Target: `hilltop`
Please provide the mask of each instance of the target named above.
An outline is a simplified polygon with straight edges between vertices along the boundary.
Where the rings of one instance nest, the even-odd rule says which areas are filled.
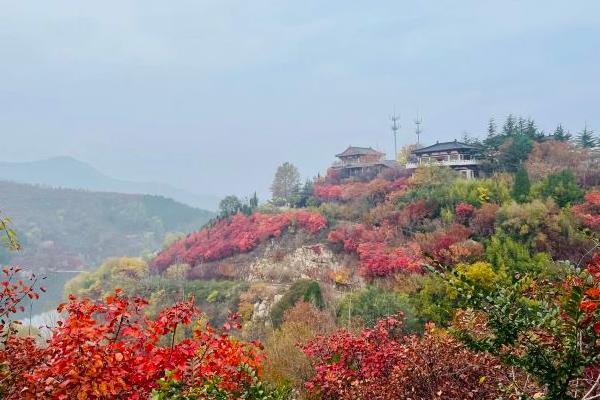
[[[207,225],[173,242],[151,259],[124,257],[104,261],[96,270],[81,274],[66,284],[66,293],[99,299],[122,288],[124,295],[147,297],[150,316],[190,295],[212,325],[229,325],[228,312],[238,312],[242,340],[260,339],[265,345],[265,380],[275,387],[292,387],[305,398],[384,398],[439,398],[441,392],[449,398],[500,398],[508,384],[518,388],[516,398],[564,399],[573,384],[592,390],[593,381],[574,381],[584,369],[560,369],[569,356],[579,365],[595,368],[600,334],[599,287],[600,181],[597,153],[541,133],[531,128],[492,134],[483,143],[445,142],[415,150],[406,165],[382,159],[384,155],[367,147],[350,146],[326,174],[300,185],[298,171],[286,162],[275,173],[272,201],[259,205],[257,199],[241,200],[232,195],[221,204],[221,213]],[[570,343],[583,343],[569,354]],[[436,370],[446,378],[438,382]]]
[[[102,173],[89,164],[70,157],[64,156],[29,162],[0,162],[0,180],[11,181],[21,183],[38,184],[53,187],[61,188],[82,189],[101,192],[112,192],[132,194],[147,194],[167,197],[189,205],[203,209],[215,210],[219,199],[215,196],[195,194],[172,186],[168,184],[152,182],[135,182],[116,179]]]

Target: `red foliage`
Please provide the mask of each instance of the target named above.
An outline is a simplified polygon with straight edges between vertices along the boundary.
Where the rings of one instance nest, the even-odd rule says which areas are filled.
[[[388,378],[396,366],[402,364],[402,360],[405,350],[396,336],[401,329],[402,325],[399,319],[391,317],[379,322],[374,328],[365,330],[357,336],[347,331],[339,331],[327,337],[319,337],[305,346],[303,350],[311,359],[315,368],[315,376],[306,385],[308,390],[317,398],[326,400],[331,399],[351,399],[358,389],[367,392],[369,388],[386,387]]]
[[[475,209],[473,205],[466,203],[462,202],[458,204],[457,204],[455,208],[456,221],[462,224],[466,224],[468,221],[472,216]]]
[[[419,199],[415,201],[407,204],[401,209],[397,219],[398,225],[402,227],[411,229],[413,228],[426,217],[430,214],[431,210],[427,206],[425,199]]]
[[[386,243],[390,241],[394,238],[394,232],[387,224],[381,227],[369,229],[362,224],[352,225],[345,225],[337,228],[329,233],[328,239],[332,244],[340,246],[345,251],[349,253],[356,253],[359,245],[363,243],[372,242],[382,242]]]
[[[469,225],[474,232],[476,234],[483,237],[492,235],[494,233],[496,217],[496,214],[499,208],[498,204],[490,203],[485,203],[478,209],[474,210],[473,217],[472,217]]]
[[[211,227],[207,227],[191,234],[162,251],[155,259],[153,264],[160,272],[176,262],[183,262],[193,265],[203,262],[220,260],[235,254],[247,252],[253,249],[260,243],[270,238],[278,237],[287,229],[292,226],[296,226],[309,232],[315,234],[327,226],[327,220],[318,213],[302,210],[277,214],[270,214],[256,213],[250,216],[239,214],[233,216],[229,219],[221,220]]]
[[[39,298],[39,294],[35,288],[38,281],[37,275],[33,274],[25,281],[20,278],[21,268],[13,266],[7,266],[2,269],[5,279],[0,284],[0,335],[6,339],[13,333],[13,328],[9,322],[9,317],[18,311],[23,312],[25,308],[20,304],[23,299],[27,298],[31,300]],[[40,291],[45,292],[45,287],[39,287]]]
[[[304,351],[310,358],[315,369],[315,376],[305,384],[311,396],[326,400],[348,400],[427,399],[487,399],[502,397],[500,386],[511,382],[503,372],[502,365],[489,355],[473,352],[445,332],[429,327],[423,337],[413,336],[405,337],[399,336],[401,325],[398,319],[391,317],[379,322],[374,328],[365,330],[356,335],[346,331],[339,331],[327,337],[319,337],[304,347]]]
[[[341,226],[329,233],[328,240],[347,252],[357,254],[361,263],[361,272],[364,276],[373,277],[383,277],[399,272],[422,272],[422,261],[419,247],[415,243],[395,248],[390,246],[396,237],[395,232],[389,225],[370,229],[361,224],[353,226]]]
[[[13,338],[0,353],[4,365],[3,380],[8,379],[11,383],[7,388],[6,399],[37,399],[41,398],[60,399],[111,399],[115,398],[144,399],[148,398],[158,379],[165,377],[166,371],[172,371],[174,379],[181,381],[185,387],[192,387],[213,381],[221,388],[235,393],[251,378],[245,370],[238,368],[243,364],[260,372],[260,360],[257,347],[253,344],[233,340],[227,335],[227,330],[238,325],[235,321],[228,322],[222,330],[217,331],[210,326],[195,330],[192,338],[177,342],[173,339],[178,327],[186,327],[199,314],[192,300],[182,302],[162,311],[155,320],[148,320],[141,312],[147,301],[139,298],[131,299],[122,297],[118,290],[115,295],[107,297],[105,301],[77,300],[73,297],[58,308],[67,314],[65,319],[53,332],[46,346],[37,347],[30,338]]]
[[[375,203],[385,200],[387,194],[394,191],[399,191],[403,190],[407,187],[406,178],[401,177],[391,181],[380,178],[377,178],[367,182],[354,182],[339,184],[315,183],[314,188],[314,196],[323,201],[335,201],[346,202],[358,199],[367,199],[372,202]]]
[[[391,249],[381,242],[368,242],[359,245],[357,251],[359,257],[361,262],[361,273],[366,276],[371,277],[385,277],[400,272],[423,272],[423,263],[418,245],[413,243],[402,247]]]
[[[593,231],[600,232],[600,192],[596,191],[592,191],[585,195],[584,202],[573,207],[573,212],[582,222],[582,223]]]
[[[452,246],[465,241],[469,238],[471,231],[463,225],[458,224],[454,224],[445,230],[438,230],[431,233],[419,233],[414,236],[416,240],[422,248],[424,253],[428,255],[434,260],[443,264],[450,264],[454,263],[453,253],[451,249]],[[457,255],[463,253],[462,251],[457,251]]]

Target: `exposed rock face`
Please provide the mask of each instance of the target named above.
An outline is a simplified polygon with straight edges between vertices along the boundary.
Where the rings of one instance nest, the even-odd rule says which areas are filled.
[[[280,301],[283,296],[282,294],[278,294],[270,298],[262,299],[253,304],[253,311],[252,315],[251,322],[255,324],[258,323],[264,323],[266,327],[271,325],[270,318],[271,309],[276,303]]]
[[[340,267],[340,261],[336,255],[332,253],[330,249],[321,244],[307,245],[301,246],[294,249],[285,249],[276,243],[272,243],[266,249],[263,257],[257,259],[248,266],[246,275],[242,278],[251,281],[291,282],[300,279],[310,279],[325,280],[332,271],[337,271]]]

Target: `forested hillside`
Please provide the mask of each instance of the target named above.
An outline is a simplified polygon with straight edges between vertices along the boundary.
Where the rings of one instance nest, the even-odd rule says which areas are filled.
[[[167,232],[188,232],[202,225],[212,217],[212,213],[190,207],[166,198],[147,195],[134,195],[53,188],[0,181],[0,209],[4,215],[10,215],[23,246],[20,252],[12,254],[2,251],[2,262],[24,265],[36,271],[49,271],[61,269],[85,269],[95,266],[106,257],[133,254],[150,253],[160,249]]]
[[[171,241],[156,255],[141,258],[134,248],[128,257],[108,258],[93,270],[79,274],[64,287],[69,302],[60,307],[65,321],[54,328],[48,346],[36,346],[31,338],[7,340],[6,365],[22,373],[7,374],[2,388],[9,398],[48,396],[55,399],[83,392],[83,398],[226,399],[504,399],[591,400],[600,397],[600,171],[595,144],[572,143],[564,132],[544,135],[531,120],[509,118],[500,133],[491,125],[487,138],[479,142],[485,175],[465,180],[456,170],[427,163],[411,170],[401,167],[384,169],[377,177],[359,175],[342,179],[334,168],[301,186],[298,171],[287,162],[275,174],[272,201],[260,204],[255,197],[243,201],[231,195],[221,203],[221,213],[202,228]],[[70,212],[83,219],[81,205],[86,203],[95,217],[134,236],[133,228],[146,232],[164,231],[189,219],[186,209],[173,209],[169,226],[161,198],[110,198],[76,191],[71,203],[52,190],[44,198],[52,205],[57,195],[64,207],[43,225],[63,224]],[[33,283],[6,284],[4,309],[17,308],[19,294],[38,297],[34,277]],[[28,242],[36,235],[17,224],[17,233]],[[6,212],[19,222],[24,211],[6,208]],[[9,279],[19,274],[13,269],[4,270]],[[72,222],[74,232],[88,227]],[[38,210],[43,214],[52,209],[48,204]]]

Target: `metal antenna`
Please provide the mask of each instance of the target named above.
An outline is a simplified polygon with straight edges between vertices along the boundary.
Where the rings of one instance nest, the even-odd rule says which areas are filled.
[[[393,159],[395,160],[398,154],[397,147],[397,136],[400,125],[398,122],[399,120],[399,116],[396,116],[395,110],[394,108],[394,112],[392,116],[389,117],[392,122],[391,128],[393,132],[394,138],[394,157]]]
[[[420,118],[418,113],[417,111],[417,116],[414,122],[416,126],[415,132],[417,136],[417,145],[420,144],[420,134],[422,133],[421,126],[422,122],[422,118]]]

